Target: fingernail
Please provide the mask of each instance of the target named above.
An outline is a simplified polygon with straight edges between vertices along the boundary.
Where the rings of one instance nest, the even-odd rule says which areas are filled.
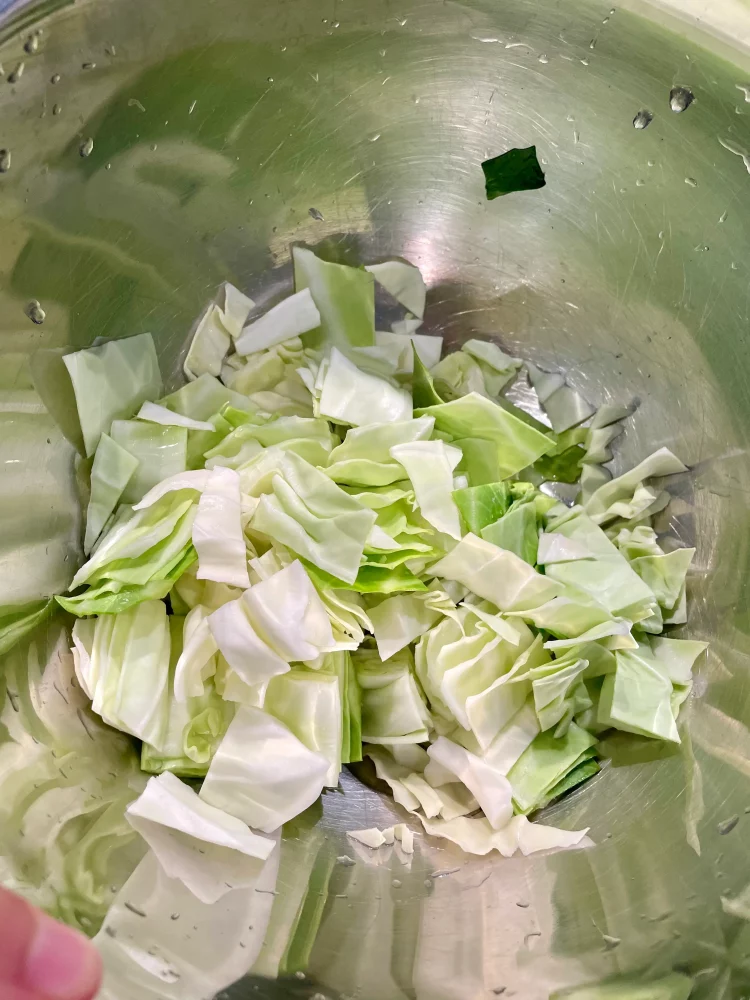
[[[88,1000],[96,994],[101,978],[101,960],[95,948],[84,935],[45,916],[39,920],[36,933],[26,958],[24,970],[24,987],[31,992],[41,994],[50,1000]]]

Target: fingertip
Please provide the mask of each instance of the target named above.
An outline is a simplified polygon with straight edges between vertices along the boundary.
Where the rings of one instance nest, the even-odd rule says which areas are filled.
[[[40,994],[49,1000],[92,1000],[101,985],[102,973],[101,957],[95,947],[83,934],[56,921],[45,915],[40,915],[35,934],[26,956],[20,983],[26,990]]]

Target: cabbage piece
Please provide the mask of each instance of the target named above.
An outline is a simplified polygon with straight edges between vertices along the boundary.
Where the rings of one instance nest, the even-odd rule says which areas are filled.
[[[452,774],[467,787],[476,799],[493,829],[498,830],[504,828],[511,819],[513,814],[511,785],[507,778],[486,761],[440,735],[437,740],[427,749],[430,759]]]
[[[507,478],[532,464],[555,445],[552,439],[502,407],[473,391],[459,399],[418,410],[416,416],[429,415],[434,416],[436,429],[451,436],[457,445],[462,446],[462,439],[480,440],[491,443],[491,448],[485,443],[484,450],[492,452],[500,472],[493,481]]]
[[[97,619],[93,637],[89,683],[93,693],[92,707],[109,725],[135,736],[159,749],[164,747],[169,699],[170,633],[165,605],[159,600],[143,602],[116,615],[104,615]]]
[[[439,362],[442,351],[443,338],[432,334],[420,334],[413,332],[397,332],[375,331],[376,346],[398,357],[398,362],[394,374],[414,374],[414,355],[415,349],[428,369]],[[360,353],[373,349],[361,348]]]
[[[536,512],[533,504],[524,504],[509,511],[492,524],[482,529],[481,534],[482,539],[514,554],[533,567],[537,564],[539,539]]]
[[[361,690],[361,721],[363,742],[376,744],[415,743],[425,742],[432,726],[430,715],[420,693],[414,677],[414,662],[410,651],[406,649],[395,655],[387,665],[382,663],[376,650],[360,649],[352,656],[358,684]]]
[[[471,357],[479,366],[482,372],[486,394],[492,397],[497,397],[508,382],[516,375],[522,364],[521,360],[507,355],[495,343],[473,339],[462,344],[461,351]]]
[[[421,639],[416,650],[416,672],[433,711],[446,720],[455,720],[466,730],[473,730],[481,746],[487,747],[507,720],[516,712],[529,693],[529,681],[522,679],[524,661],[521,655],[532,643],[532,635],[528,629],[477,608],[464,605],[456,613],[444,619]]]
[[[181,650],[176,661],[173,684],[174,696],[178,702],[185,703],[189,698],[200,697],[204,694],[206,681],[214,675],[217,667],[216,658],[218,648],[208,623],[209,609],[199,604],[190,610],[184,620]]]
[[[406,474],[402,465],[391,456],[391,447],[429,439],[434,426],[434,418],[424,417],[418,419],[366,425],[349,430],[343,442],[331,451],[326,473],[333,481],[342,484],[370,487],[386,486],[404,480]]]
[[[144,401],[158,397],[163,389],[156,352],[151,334],[147,333],[65,355],[63,359],[72,383],[87,457],[93,455],[98,445],[101,434],[109,432],[113,420],[132,417]]]
[[[319,400],[319,414],[336,423],[358,426],[369,424],[409,420],[412,416],[412,397],[408,390],[396,387],[389,382],[375,375],[362,371],[335,347],[332,347],[327,365],[323,369]]]
[[[191,430],[215,432],[215,425],[207,421],[199,421],[175,412],[159,404],[151,402],[144,402],[137,414],[137,419],[163,425],[184,427]]]
[[[201,790],[201,799],[225,811],[262,832],[270,833],[310,806],[320,796],[329,768],[329,761],[320,754],[311,751],[282,723],[267,713],[253,707],[241,706],[216,753]]]
[[[441,405],[444,401],[443,397],[436,391],[431,373],[423,362],[418,352],[417,345],[413,343],[413,376],[412,381],[413,405],[415,409],[427,407],[433,405]]]
[[[567,385],[563,385],[545,399],[543,405],[554,431],[560,434],[580,424],[592,416],[596,409],[576,391]]]
[[[104,579],[125,584],[144,584],[155,578],[163,578],[183,557],[191,544],[190,538],[197,505],[192,499],[183,499],[184,494],[177,493],[166,497],[147,509],[132,513],[124,510],[123,515],[102,538],[94,554],[77,572],[71,583],[71,590],[85,583],[98,582]]]
[[[198,555],[197,579],[205,579],[242,588],[249,587],[246,547],[241,520],[240,480],[236,471],[219,466],[212,470],[201,496],[192,527],[192,541]]]
[[[675,608],[685,591],[685,580],[695,552],[694,548],[680,548],[667,553],[644,555],[630,560],[631,566],[653,592],[661,608],[668,612]]]
[[[366,266],[365,270],[374,276],[376,281],[381,285],[402,305],[421,320],[424,314],[426,295],[426,285],[418,268],[404,261],[393,260],[378,264]]]
[[[253,530],[264,533],[284,545],[322,570],[351,585],[356,580],[362,554],[376,515],[342,490],[323,473],[292,453],[286,453],[278,461],[278,472],[272,479],[273,495],[262,495],[251,522]]]
[[[445,591],[434,589],[424,593],[395,595],[382,601],[369,610],[370,630],[374,633],[380,659],[384,662],[390,659],[393,655],[413,642],[439,622],[443,615],[455,611],[455,604]]]
[[[588,550],[588,557],[546,565],[547,577],[589,595],[592,600],[605,608],[613,615],[623,617],[636,622],[648,617],[652,612],[657,602],[653,592],[591,518],[579,510],[568,515],[551,525],[555,532],[579,544]]]
[[[198,421],[207,421],[227,404],[246,410],[252,408],[249,400],[244,396],[226,387],[216,378],[208,374],[205,374],[158,401],[162,405],[176,413]]]
[[[83,616],[105,614],[116,614],[145,601],[162,599],[168,595],[175,583],[198,558],[191,545],[178,562],[166,571],[159,571],[156,578],[143,585],[123,586],[105,580],[98,586],[89,588],[81,594],[70,598],[58,596],[54,600],[67,611],[77,616]]]
[[[527,699],[502,727],[482,755],[486,762],[505,776],[541,730],[532,699]]]
[[[461,538],[461,529],[459,511],[452,496],[453,484],[453,472],[463,457],[460,450],[442,441],[426,441],[422,440],[393,446],[389,453],[405,470],[413,485],[417,503],[424,518],[439,531],[457,540]]]
[[[87,555],[90,552],[120,500],[122,495],[139,464],[139,460],[119,445],[108,435],[102,433],[96,452],[91,472],[91,493],[86,515],[86,526],[84,542],[84,551]]]
[[[453,400],[473,393],[483,397],[488,397],[483,370],[478,361],[460,351],[449,354],[430,369],[430,379],[435,390],[443,400]]]
[[[321,316],[316,306],[309,288],[304,288],[280,302],[257,320],[245,326],[241,333],[235,340],[235,349],[239,355],[249,355],[277,345],[316,329],[321,325]]]
[[[327,612],[301,563],[295,560],[290,565],[249,589],[237,600],[223,605],[209,617],[208,623],[219,650],[230,665],[247,684],[255,685],[287,671],[289,663],[295,661],[314,661],[334,647],[333,635]]]
[[[452,551],[430,569],[431,574],[440,578],[458,581],[475,594],[490,601],[503,612],[526,611],[550,600],[562,591],[562,585],[550,578],[541,575],[516,555],[500,548],[470,533],[464,537]]]
[[[503,830],[494,831],[485,818],[459,817],[451,820],[420,818],[427,833],[450,840],[455,843],[465,852],[482,855],[496,849],[503,857],[511,857],[518,851],[525,856],[541,851],[553,851],[590,846],[592,842],[587,838],[588,828],[578,831],[568,831],[529,821],[525,815],[514,816]]]
[[[480,750],[491,757],[495,756],[498,741],[505,728],[516,718],[526,702],[529,693],[532,671],[550,661],[549,655],[543,648],[540,636],[530,642],[530,634],[521,633],[516,649],[508,648],[516,645],[508,640],[504,643],[499,644],[495,656],[499,666],[495,671],[495,678],[489,685],[481,687],[486,682],[479,670],[467,670],[469,682],[481,679],[480,685],[475,683],[476,693],[468,694],[465,700],[465,713],[471,732],[475,737]]]
[[[16,606],[12,605],[0,607],[0,655],[7,653],[12,647],[41,623],[53,609],[55,603],[53,599],[46,599],[24,605]]]
[[[564,736],[557,738],[551,731],[539,733],[506,775],[512,786],[514,809],[520,813],[528,813],[537,808],[553,787],[584,759],[594,755],[595,737],[572,722]]]
[[[325,656],[320,667],[321,671],[335,675],[338,680],[342,714],[341,762],[346,763],[362,761],[361,706],[361,693],[351,655],[348,651],[336,651]]]
[[[314,465],[326,465],[336,440],[331,433],[327,420],[292,415],[277,417],[262,424],[244,423],[237,427],[216,447],[206,452],[206,465],[209,469],[218,464],[239,468],[251,460],[265,448],[275,447],[281,450],[293,450]]]
[[[219,304],[213,303],[209,305],[199,320],[185,359],[183,367],[185,374],[189,380],[194,380],[203,375],[217,376],[221,373],[222,363],[230,348],[232,337],[239,336],[241,329],[254,305],[250,299],[229,283],[224,283],[219,296]]]
[[[124,503],[138,503],[146,493],[163,480],[187,470],[187,430],[183,427],[167,426],[136,420],[115,420],[111,426],[110,434],[114,442],[138,460],[138,465],[122,494]]]
[[[262,867],[276,845],[275,839],[254,833],[241,821],[204,801],[190,788],[170,772],[149,780],[144,791],[126,810],[126,817],[131,826],[144,838],[169,878],[178,879],[201,901],[209,904],[214,903],[231,890],[255,885]]]
[[[133,507],[134,511],[140,511],[152,506],[169,494],[189,490],[193,491],[197,494],[202,493],[211,477],[210,470],[202,469],[198,470],[190,470],[173,475],[162,480],[140,499]],[[196,494],[194,498],[196,502],[199,498]],[[185,498],[175,498],[179,500]]]
[[[453,491],[453,498],[469,531],[476,535],[480,534],[482,529],[495,522],[506,513],[512,502],[509,484],[503,482],[487,484]]]
[[[241,600],[258,634],[282,656],[289,661],[312,661],[333,648],[333,636],[327,612],[302,564],[296,559],[283,569],[246,591]]]
[[[632,496],[637,487],[649,478],[667,476],[688,471],[686,466],[666,448],[661,448],[645,459],[634,468],[620,476],[600,486],[585,503],[585,511],[593,518],[606,517],[609,509],[615,503],[626,500]]]
[[[338,784],[342,764],[343,722],[342,693],[338,676],[324,672],[295,668],[288,673],[272,678],[268,685],[263,707],[265,711],[279,720],[310,750],[323,756],[328,762],[328,769],[325,780],[325,786],[335,788]]]
[[[683,640],[655,639],[652,644],[640,643],[637,650],[620,650],[616,652],[616,671],[605,676],[600,697],[597,716],[598,724],[678,743],[680,739],[676,724],[676,714],[690,687],[692,666],[695,660],[706,648],[705,643]]]
[[[583,675],[589,664],[587,660],[577,655],[577,648],[574,648],[569,655],[534,668],[530,672],[535,708],[542,731],[547,731],[555,727],[555,737],[563,736],[575,716],[591,707],[592,703],[582,679]]]
[[[374,278],[364,270],[321,260],[310,251],[300,247],[293,247],[294,280],[297,293],[308,288],[321,317],[320,326],[323,339],[344,349],[350,346],[370,346],[374,344]]]

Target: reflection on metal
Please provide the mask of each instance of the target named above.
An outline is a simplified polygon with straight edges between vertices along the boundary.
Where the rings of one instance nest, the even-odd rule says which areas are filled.
[[[0,63],[16,66],[38,15],[44,15],[45,41],[28,59],[20,86],[0,88],[4,148],[13,150],[13,169],[0,182],[0,467],[0,602],[29,601],[64,587],[78,559],[78,490],[87,471],[45,410],[31,380],[30,354],[40,380],[53,369],[62,347],[151,330],[157,339],[165,377],[175,379],[191,322],[222,279],[231,280],[262,304],[290,285],[289,243],[306,241],[346,260],[378,259],[395,252],[419,264],[429,283],[427,330],[443,334],[449,350],[469,337],[494,337],[508,352],[560,372],[588,399],[639,405],[617,444],[616,462],[629,466],[661,444],[684,456],[692,468],[661,528],[698,547],[691,584],[691,633],[712,643],[683,721],[679,748],[611,738],[605,772],[550,811],[555,825],[591,828],[594,849],[526,859],[466,858],[452,845],[418,834],[414,856],[354,845],[344,832],[406,820],[390,799],[351,775],[322,800],[321,813],[284,832],[265,936],[252,977],[229,989],[225,996],[360,996],[370,1000],[471,1000],[502,995],[544,1000],[551,994],[621,997],[628,983],[692,981],[695,999],[739,996],[750,990],[750,878],[746,824],[750,823],[750,461],[750,361],[748,180],[750,117],[736,88],[748,75],[673,34],[599,0],[465,0],[458,4],[348,0],[324,23],[318,0],[269,4],[232,0],[104,0],[80,5],[22,5],[15,26],[0,28]],[[480,162],[494,151],[534,144],[544,160],[548,187],[491,203],[484,200]],[[697,95],[689,114],[671,115],[665,102],[678,74]],[[215,952],[234,978],[249,966],[229,933]],[[193,947],[178,908],[163,908],[175,948]],[[43,114],[53,80],[64,88],[65,115]],[[633,135],[633,112],[642,107],[664,109],[640,135]],[[44,326],[32,326],[23,313],[33,295],[49,311]],[[3,724],[14,718],[15,686],[3,696]],[[120,888],[130,869],[123,864],[107,887]],[[68,736],[39,732],[40,747]],[[96,144],[91,156],[78,156],[87,136]],[[81,57],[97,61],[97,72],[82,71]],[[161,966],[165,991],[176,968]],[[1,842],[22,849],[17,833]],[[610,992],[581,991],[598,982]]]

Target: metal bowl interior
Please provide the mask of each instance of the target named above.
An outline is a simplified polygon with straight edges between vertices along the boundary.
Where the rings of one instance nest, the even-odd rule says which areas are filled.
[[[494,337],[506,350],[567,373],[569,382],[594,402],[638,402],[616,457],[620,468],[665,444],[690,464],[663,528],[697,547],[691,590],[690,635],[711,642],[674,748],[637,740],[610,741],[611,767],[551,811],[555,824],[591,827],[594,849],[509,861],[465,857],[445,843],[422,838],[410,867],[391,857],[345,867],[335,858],[352,852],[342,830],[385,823],[399,808],[352,776],[284,838],[270,934],[253,973],[277,972],[286,909],[296,914],[304,886],[315,886],[288,970],[304,971],[294,990],[380,999],[459,1000],[503,994],[537,1000],[577,985],[630,974],[653,980],[680,968],[695,976],[695,998],[741,996],[750,986],[750,876],[744,827],[750,807],[749,429],[750,100],[742,57],[673,25],[593,0],[464,0],[460,3],[380,0],[286,0],[273,4],[231,0],[34,3],[10,13],[0,36],[0,145],[11,152],[10,168],[0,176],[0,463],[0,605],[63,590],[78,558],[79,519],[73,453],[35,394],[28,361],[34,352],[151,330],[165,371],[177,380],[188,329],[219,281],[229,279],[262,303],[290,287],[289,245],[302,241],[350,262],[400,254],[420,266],[429,284],[427,327],[454,346],[471,336]],[[536,144],[548,178],[545,189],[486,202],[480,162],[508,147]],[[682,115],[670,111],[670,89],[689,86],[697,99]],[[234,987],[233,998],[273,992],[275,987],[252,978]],[[48,318],[37,328],[25,315],[29,300],[40,300]],[[633,129],[634,115],[645,108],[655,116],[647,129]],[[31,30],[42,27],[37,51],[23,51]],[[184,983],[162,995],[188,996]]]

